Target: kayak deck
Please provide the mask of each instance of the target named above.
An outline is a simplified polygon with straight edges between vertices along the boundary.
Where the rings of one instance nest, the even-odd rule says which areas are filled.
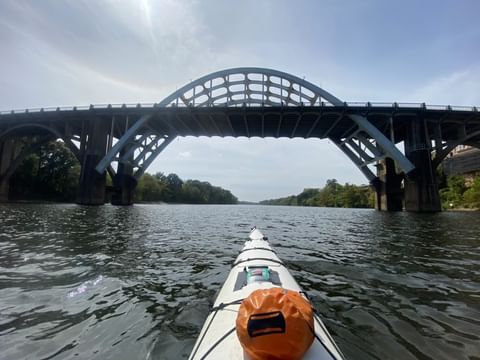
[[[255,290],[271,288],[276,286],[303,293],[300,287],[258,229],[253,229],[247,242],[236,259],[228,276],[217,297],[211,312],[208,316],[194,347],[189,359],[251,359],[243,350],[236,334],[235,325],[238,311],[242,300],[247,297]],[[341,353],[320,319],[315,314],[314,321],[315,340],[302,359],[343,359]],[[253,268],[258,267],[268,267],[271,277],[269,281],[247,283],[245,276],[247,267]]]

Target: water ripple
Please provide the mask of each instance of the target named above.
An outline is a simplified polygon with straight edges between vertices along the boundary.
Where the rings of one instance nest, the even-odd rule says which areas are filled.
[[[310,295],[316,307],[347,357],[357,359],[472,359],[480,354],[480,213],[449,213],[421,215],[403,213],[391,214],[360,210],[252,206],[184,206],[84,207],[73,205],[40,205],[12,204],[0,206],[0,340],[2,344],[2,359],[36,358],[147,359],[185,358],[189,353],[218,290],[223,283],[251,225],[257,224],[269,238],[298,281]]]

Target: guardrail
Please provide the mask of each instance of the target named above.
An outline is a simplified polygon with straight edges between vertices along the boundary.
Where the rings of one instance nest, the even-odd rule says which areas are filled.
[[[137,103],[133,104],[101,104],[77,106],[64,106],[39,108],[21,109],[5,111],[0,111],[0,115],[7,115],[35,113],[70,111],[108,110],[109,109],[149,109],[158,107],[158,103]],[[478,112],[478,108],[474,106],[431,105],[422,103],[372,102],[344,102],[343,107],[360,108],[378,108],[419,109],[443,111],[463,111]],[[327,102],[317,102],[314,104],[301,103],[300,106],[307,107],[317,106],[326,107],[333,107],[337,106]],[[172,103],[165,107],[180,107],[184,108],[194,106],[190,105]],[[262,106],[262,103],[252,104],[242,103],[244,104],[237,104],[236,107],[248,106],[255,107]],[[212,104],[211,107],[220,107],[225,106],[225,104]],[[292,107],[292,105],[278,104],[278,106]]]

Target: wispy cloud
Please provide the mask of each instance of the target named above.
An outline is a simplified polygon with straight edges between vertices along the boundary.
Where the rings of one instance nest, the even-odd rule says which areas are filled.
[[[433,104],[480,106],[480,66],[472,68],[459,70],[449,74],[443,75],[433,79],[428,83],[414,91],[410,99]]]

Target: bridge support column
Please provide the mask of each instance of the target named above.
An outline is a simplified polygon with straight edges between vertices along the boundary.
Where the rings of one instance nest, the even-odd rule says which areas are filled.
[[[395,164],[391,158],[386,158],[380,162],[377,167],[377,179],[373,181],[372,185],[374,186],[376,193],[376,201],[375,206],[376,210],[385,211],[402,211],[403,206],[402,202],[403,198],[403,191],[401,184],[403,176],[396,173]]]
[[[3,203],[8,202],[9,188],[9,182],[8,180],[0,179],[0,203]]]
[[[79,182],[79,190],[77,200],[77,204],[90,205],[103,205],[105,202],[106,178],[106,173],[100,174],[95,170],[96,166],[106,153],[107,142],[110,131],[110,122],[99,118],[93,118],[85,121],[86,129],[82,135],[81,142],[81,172]]]
[[[7,172],[11,164],[15,158],[18,154],[19,150],[18,142],[16,142],[14,138],[8,138],[0,142],[0,202],[7,202],[9,195],[9,177],[7,177]]]
[[[127,162],[121,162],[118,166],[117,172],[115,177],[113,180],[113,184],[115,191],[112,195],[111,201],[112,205],[133,205],[133,193],[135,188],[137,184],[137,180],[133,176],[133,168],[131,164]],[[120,152],[120,157],[124,156],[124,151]],[[132,155],[132,161],[133,159],[133,153]]]
[[[405,155],[415,166],[415,170],[406,175],[404,186],[405,190],[405,210],[415,212],[437,212],[441,211],[441,205],[436,175],[431,158],[431,142],[428,138],[428,133],[426,127],[425,119],[413,119],[408,126],[405,144]]]

